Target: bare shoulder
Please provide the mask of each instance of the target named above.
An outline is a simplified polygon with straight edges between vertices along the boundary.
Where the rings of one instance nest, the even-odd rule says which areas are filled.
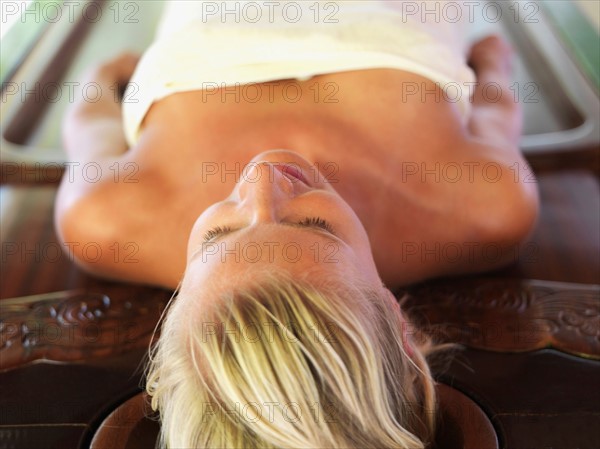
[[[391,286],[400,286],[434,277],[485,271],[514,262],[514,249],[529,235],[536,223],[539,210],[537,186],[534,175],[517,148],[498,147],[467,139],[447,143],[447,148],[432,152],[424,160],[410,166],[412,172],[403,172],[400,177],[404,182],[396,183],[393,203],[386,214],[378,218],[378,225],[370,232],[375,260],[385,282]],[[499,256],[491,258],[483,250],[492,245]]]
[[[463,180],[465,191],[464,195],[468,195],[468,204],[472,204],[473,221],[480,224],[482,231],[497,239],[501,238],[518,242],[527,236],[536,222],[539,211],[539,202],[537,181],[533,171],[517,146],[509,143],[494,145],[471,140],[465,143],[465,153],[466,159],[462,163],[470,163],[471,172],[467,174],[466,184]]]
[[[109,260],[110,249],[118,235],[122,233],[126,218],[119,214],[122,186],[108,182],[106,179],[100,179],[93,183],[89,182],[79,174],[71,176],[67,171],[63,177],[56,200],[54,214],[55,228],[61,241],[70,248],[70,255],[78,266],[91,273],[103,276],[108,274],[106,270]]]
[[[169,240],[162,235],[164,229],[156,225],[161,219],[157,205],[162,204],[161,198],[148,180],[148,176],[134,175],[132,169],[124,163],[111,166],[102,164],[102,177],[94,182],[79,173],[75,173],[70,178],[65,174],[58,193],[55,208],[55,227],[59,237],[69,250],[74,262],[82,269],[95,275],[113,279],[145,283],[168,284],[166,271],[155,265],[154,260],[168,260],[169,250],[164,248],[164,242]],[[116,175],[117,168],[125,172]]]

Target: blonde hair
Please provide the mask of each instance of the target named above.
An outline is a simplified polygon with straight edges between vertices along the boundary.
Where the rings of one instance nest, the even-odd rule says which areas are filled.
[[[270,277],[243,289],[234,289],[217,299],[211,298],[203,310],[181,297],[175,300],[163,323],[160,338],[151,351],[147,377],[147,391],[152,398],[152,408],[161,412],[161,445],[174,448],[425,448],[433,439],[435,408],[435,388],[423,353],[429,349],[426,344],[410,349],[405,348],[402,335],[405,324],[399,310],[385,294],[385,290],[333,282],[322,282],[317,286],[281,275]]]

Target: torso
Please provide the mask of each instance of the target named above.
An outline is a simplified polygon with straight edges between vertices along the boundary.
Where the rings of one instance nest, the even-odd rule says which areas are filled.
[[[257,91],[239,91],[239,102],[231,92],[224,96],[197,91],[174,94],[154,104],[145,119],[140,140],[123,158],[121,164],[132,161],[140,169],[135,175],[136,183],[116,183],[108,181],[94,191],[96,207],[110,210],[110,216],[118,221],[120,245],[136,241],[139,249],[135,256],[144,277],[159,276],[162,284],[175,285],[184,271],[186,244],[192,224],[208,206],[225,198],[231,191],[242,168],[258,153],[277,148],[294,150],[319,167],[361,219],[370,238],[376,262],[384,280],[402,249],[390,246],[390,241],[399,241],[398,236],[415,241],[422,238],[422,220],[431,220],[431,211],[437,207],[440,187],[434,183],[422,183],[420,176],[402,177],[406,167],[461,158],[472,159],[455,105],[429,94],[423,102],[420,95],[406,96],[405,83],[414,83],[430,92],[436,89],[433,83],[419,76],[397,70],[377,69],[322,75],[300,82],[290,80],[263,84],[261,100],[252,103]],[[289,87],[285,96],[282,90],[292,82],[298,87]],[[291,101],[298,91],[303,93],[298,101]],[[419,276],[406,272],[407,279]]]

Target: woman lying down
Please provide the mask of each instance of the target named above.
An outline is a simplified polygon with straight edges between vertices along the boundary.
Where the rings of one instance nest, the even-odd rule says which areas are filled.
[[[91,70],[88,80],[98,83],[106,94],[99,101],[74,104],[64,122],[64,139],[69,158],[83,166],[92,162],[102,167],[100,180],[73,171],[62,183],[56,205],[56,222],[61,238],[72,245],[79,266],[100,276],[179,289],[162,322],[160,337],[151,352],[146,388],[162,420],[162,445],[173,448],[423,448],[432,442],[435,424],[435,387],[425,358],[437,346],[415,334],[390,289],[434,277],[489,270],[510,262],[516,246],[532,229],[538,210],[536,184],[525,182],[529,169],[518,148],[521,125],[520,109],[510,92],[511,49],[500,37],[488,37],[468,47],[460,33],[465,26],[434,15],[406,14],[404,2],[184,2],[169,2],[153,45],[140,58],[126,53]],[[113,87],[129,83],[122,102],[114,102]],[[92,261],[84,249],[91,241],[100,249]]]

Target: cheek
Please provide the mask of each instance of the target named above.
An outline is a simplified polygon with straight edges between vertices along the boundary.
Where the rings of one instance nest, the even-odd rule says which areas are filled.
[[[200,226],[198,220],[194,225],[191,231],[188,239],[187,252],[187,260],[189,261],[190,257],[200,248],[203,242],[204,238],[204,234],[202,230],[202,226]]]
[[[221,203],[216,203],[208,208],[197,218],[192,227],[188,239],[188,260],[190,255],[202,245],[206,231],[210,227],[211,223],[217,223],[219,220]]]
[[[188,241],[187,249],[186,254],[186,259],[189,263],[189,261],[191,257],[194,252],[194,249],[198,247],[198,245],[195,238],[191,237]]]

